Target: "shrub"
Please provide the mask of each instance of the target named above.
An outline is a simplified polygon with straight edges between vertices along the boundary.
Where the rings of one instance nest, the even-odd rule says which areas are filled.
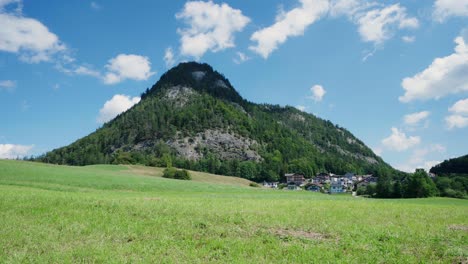
[[[188,171],[186,170],[178,170],[172,167],[170,168],[166,168],[163,172],[163,177],[166,178],[184,180],[191,180],[191,177]]]
[[[286,185],[288,184],[282,183],[278,185],[278,189],[282,189],[288,186]]]
[[[444,195],[448,197],[457,198],[464,198],[464,194],[462,192],[448,188],[444,190]]]
[[[175,173],[174,177],[175,179],[184,180],[191,180],[191,177],[188,171],[184,169],[185,170],[177,170]]]
[[[253,182],[248,185],[251,187],[260,187],[259,184]]]

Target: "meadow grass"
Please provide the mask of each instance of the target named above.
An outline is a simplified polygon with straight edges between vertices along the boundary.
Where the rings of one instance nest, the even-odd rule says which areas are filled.
[[[28,162],[0,160],[0,261],[6,263],[73,263],[77,262],[114,263],[206,263],[210,262],[229,263],[462,263],[468,261],[468,201],[445,198],[395,200],[381,200],[329,195],[300,191],[282,191],[248,187],[248,180],[193,172],[193,182],[161,178],[162,169],[131,166],[102,165],[81,167],[60,166]]]

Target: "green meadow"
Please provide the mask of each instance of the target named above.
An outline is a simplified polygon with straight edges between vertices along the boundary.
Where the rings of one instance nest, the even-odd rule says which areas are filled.
[[[243,179],[192,172],[193,181],[184,181],[162,178],[162,169],[138,166],[108,165],[78,167],[60,166],[29,162],[0,160],[0,263],[196,263],[454,263],[468,263],[468,200],[441,198],[390,200],[367,199],[341,195],[337,196],[301,191],[284,191],[249,187],[249,181]]]

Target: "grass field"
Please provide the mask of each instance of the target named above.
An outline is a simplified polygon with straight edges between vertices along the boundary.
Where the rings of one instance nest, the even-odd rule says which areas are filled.
[[[307,192],[270,190],[248,187],[249,182],[242,179],[193,172],[194,181],[181,181],[161,178],[162,169],[133,166],[118,166],[104,165],[81,167],[69,167],[17,161],[0,160],[0,263],[45,263],[95,262],[162,263],[277,263],[468,263],[468,201],[444,198],[393,200],[380,200],[327,195]]]

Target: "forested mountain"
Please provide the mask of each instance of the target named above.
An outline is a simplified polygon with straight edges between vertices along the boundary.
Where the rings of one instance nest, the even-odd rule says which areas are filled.
[[[347,130],[332,123],[291,107],[251,103],[242,98],[223,75],[215,71],[207,64],[189,62],[183,63],[165,73],[155,85],[142,94],[142,100],[133,107],[102,126],[93,133],[67,146],[51,151],[37,159],[44,162],[74,165],[83,165],[101,163],[138,163],[155,166],[172,165],[178,167],[226,175],[240,176],[254,180],[276,180],[286,172],[302,173],[309,177],[319,172],[329,172],[340,173],[353,172],[357,173],[392,172],[392,168]]]
[[[456,158],[453,158],[445,161],[435,166],[430,169],[430,172],[439,175],[461,174],[465,174],[468,175],[468,155],[467,155]]]
[[[460,198],[467,198],[468,190],[468,155],[450,159],[443,162],[431,168],[429,172],[436,174],[435,182],[440,192],[441,196],[444,196]]]

